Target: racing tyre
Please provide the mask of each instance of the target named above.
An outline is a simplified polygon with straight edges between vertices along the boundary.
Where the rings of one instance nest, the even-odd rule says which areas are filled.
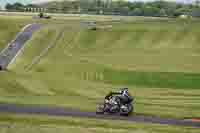
[[[128,116],[132,114],[133,110],[133,105],[132,104],[129,104],[125,106],[124,104],[120,109],[120,115],[123,116]]]
[[[96,113],[97,114],[104,114],[104,105],[102,104],[98,105],[97,104]]]

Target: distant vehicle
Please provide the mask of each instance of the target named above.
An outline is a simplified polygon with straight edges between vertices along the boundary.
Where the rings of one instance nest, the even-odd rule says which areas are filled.
[[[47,19],[51,19],[51,16],[45,14],[41,12],[41,13],[38,14],[38,17],[41,18]]]
[[[93,30],[97,30],[97,23],[94,21],[92,21],[88,23],[88,29]]]
[[[14,42],[13,44],[9,44],[8,48],[11,49],[15,46]]]
[[[97,30],[97,25],[96,21],[86,21],[88,22],[84,22],[83,21],[82,26],[90,30]]]
[[[104,103],[97,105],[96,113],[98,114],[102,114],[106,113],[111,114],[119,114],[123,116],[127,116],[131,114],[134,110],[133,101],[133,97],[132,97],[127,93],[129,92],[125,93],[127,92],[124,93],[124,88],[122,91],[115,93],[112,92],[105,97],[104,102]],[[125,92],[126,90],[128,88],[125,88]],[[126,99],[125,101],[124,103],[124,99]]]
[[[0,71],[4,70],[3,69],[3,68],[0,64]]]

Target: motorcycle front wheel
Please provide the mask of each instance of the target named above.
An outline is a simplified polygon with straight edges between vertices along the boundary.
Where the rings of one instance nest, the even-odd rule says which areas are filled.
[[[97,104],[96,113],[97,114],[104,114],[104,105],[103,104],[99,104],[98,106]]]

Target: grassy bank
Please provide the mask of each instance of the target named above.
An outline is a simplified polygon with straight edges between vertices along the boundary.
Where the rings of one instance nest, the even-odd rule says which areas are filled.
[[[83,110],[95,111],[96,104],[110,91],[116,88],[125,86],[130,88],[130,92],[136,97],[136,113],[160,116],[165,117],[176,117],[180,118],[187,117],[200,117],[199,113],[200,105],[200,86],[199,81],[200,77],[199,48],[199,33],[198,28],[200,25],[198,21],[189,20],[189,21],[172,20],[168,21],[149,19],[151,20],[140,20],[128,22],[115,23],[107,22],[98,22],[98,25],[102,26],[112,25],[112,28],[103,28],[95,31],[89,30],[80,24],[80,20],[53,20],[49,22],[39,31],[34,36],[27,44],[23,52],[11,66],[8,72],[1,73],[0,88],[0,102],[8,103],[29,104],[54,105],[76,108]],[[29,67],[48,46],[54,42],[55,46],[49,49],[45,55],[39,58],[38,62]],[[55,39],[62,31],[63,32],[56,43]]]

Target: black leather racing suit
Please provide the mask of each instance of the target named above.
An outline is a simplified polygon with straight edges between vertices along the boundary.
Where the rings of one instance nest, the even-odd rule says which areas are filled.
[[[133,97],[128,93],[124,94],[119,92],[110,92],[105,98],[105,99],[110,100],[113,96],[117,96],[120,100],[120,103],[124,105],[127,104],[131,103],[133,101]]]

